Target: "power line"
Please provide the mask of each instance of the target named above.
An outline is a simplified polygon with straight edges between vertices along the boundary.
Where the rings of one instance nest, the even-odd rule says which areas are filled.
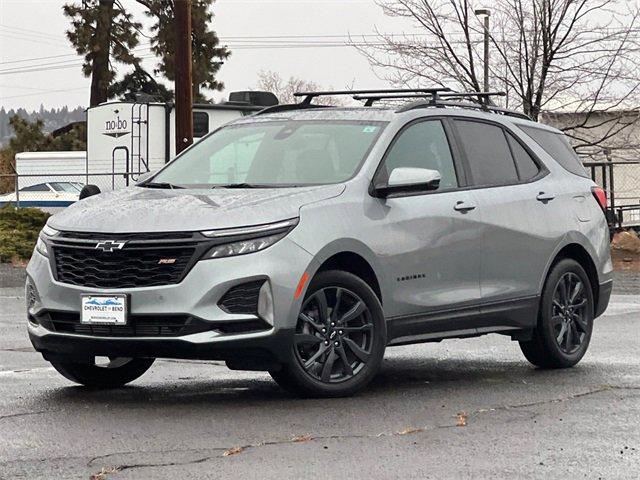
[[[18,98],[33,96],[38,95],[40,96],[49,94],[54,93],[68,92],[82,90],[86,90],[88,86],[79,87],[70,89],[66,89],[50,90],[44,92],[27,94],[7,96],[5,97],[0,97],[0,100],[4,100]]]

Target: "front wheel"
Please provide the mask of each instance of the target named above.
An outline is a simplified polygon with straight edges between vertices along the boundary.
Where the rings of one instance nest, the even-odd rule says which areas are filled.
[[[571,259],[563,259],[554,265],[549,274],[543,291],[538,322],[530,341],[520,342],[521,349],[527,359],[534,365],[544,368],[567,368],[576,365],[586,353],[592,334],[594,315],[594,298],[591,283],[585,271],[580,264]]]
[[[62,375],[73,382],[90,387],[99,388],[117,388],[137,379],[141,376],[150,368],[155,359],[150,359],[110,357],[103,362],[97,357],[93,363],[81,363],[62,361],[57,360],[51,361],[52,366]]]
[[[311,282],[299,313],[289,360],[280,370],[269,372],[274,380],[285,389],[304,396],[321,397],[338,397],[351,395],[365,387],[377,373],[383,357],[386,345],[386,326],[380,302],[374,292],[364,281],[352,274],[340,271],[326,271],[318,274]]]

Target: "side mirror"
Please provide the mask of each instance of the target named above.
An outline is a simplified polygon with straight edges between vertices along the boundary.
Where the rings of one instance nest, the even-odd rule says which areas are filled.
[[[81,200],[88,197],[102,193],[99,187],[95,185],[89,184],[90,185],[85,185],[80,192],[79,196],[79,200]]]
[[[400,167],[392,170],[386,185],[374,186],[374,193],[376,197],[385,198],[393,193],[408,192],[420,192],[437,190],[440,184],[441,178],[440,172],[436,170],[417,168]]]

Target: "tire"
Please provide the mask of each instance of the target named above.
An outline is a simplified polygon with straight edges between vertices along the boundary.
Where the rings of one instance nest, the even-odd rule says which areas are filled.
[[[339,397],[350,396],[364,388],[374,377],[378,371],[386,348],[386,325],[380,302],[373,290],[360,278],[347,272],[332,270],[318,273],[311,282],[302,304],[291,346],[288,360],[279,371],[269,371],[274,380],[283,388],[295,394],[306,397]]]
[[[99,366],[95,364],[68,362],[56,360],[50,362],[55,369],[66,378],[71,381],[88,387],[109,389],[120,387],[140,377],[150,368],[155,359],[145,359],[135,358],[131,359],[123,358],[112,358],[107,365]]]
[[[588,348],[592,334],[594,317],[594,299],[591,283],[585,271],[579,263],[571,259],[562,259],[553,266],[546,280],[541,300],[538,322],[530,341],[520,342],[521,350],[529,362],[539,367],[552,369],[573,367],[582,359]]]

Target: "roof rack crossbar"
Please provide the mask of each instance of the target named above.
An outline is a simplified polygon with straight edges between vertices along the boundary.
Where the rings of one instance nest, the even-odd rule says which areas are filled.
[[[294,97],[305,97],[300,104],[310,104],[314,98],[322,96],[360,95],[386,94],[417,93],[428,94],[434,97],[443,92],[451,92],[451,89],[446,87],[435,87],[433,88],[405,89],[380,89],[358,90],[325,91],[311,92],[298,92],[294,93]]]
[[[448,91],[444,92],[438,92],[426,94],[412,92],[405,94],[399,94],[395,93],[387,95],[379,94],[356,94],[352,97],[356,100],[366,100],[365,106],[372,106],[374,102],[383,100],[394,99],[399,99],[422,98],[429,97],[431,102],[435,104],[440,100],[444,99],[459,98],[477,98],[480,103],[488,105],[491,97],[502,97],[507,95],[503,92],[457,92]]]

